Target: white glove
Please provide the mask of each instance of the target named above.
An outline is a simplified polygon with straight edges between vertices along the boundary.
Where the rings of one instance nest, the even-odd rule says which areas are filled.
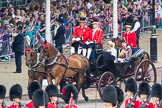
[[[89,43],[94,43],[94,41],[90,41]]]
[[[78,38],[75,39],[78,41],[82,40],[78,37]]]
[[[89,42],[88,41],[85,42],[88,46]]]

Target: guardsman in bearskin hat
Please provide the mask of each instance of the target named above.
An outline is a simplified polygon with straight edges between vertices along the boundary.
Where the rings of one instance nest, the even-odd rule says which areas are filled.
[[[0,108],[7,108],[7,107],[4,101],[6,93],[6,87],[4,85],[0,85]]]
[[[59,95],[57,86],[53,84],[51,84],[47,86],[45,90],[47,92],[49,99],[50,102],[48,104],[48,108],[62,108],[62,107],[58,102],[58,97]]]
[[[26,104],[26,108],[34,108],[34,105],[32,100],[33,94],[37,89],[41,89],[41,86],[39,82],[37,81],[33,81],[28,87],[28,94],[30,101]]]
[[[136,48],[137,47],[136,40],[136,33],[135,32],[131,32],[131,26],[132,28],[131,24],[127,23],[125,26],[126,30],[127,31],[122,34],[122,39],[126,41],[127,45],[127,46],[131,46],[132,48]]]
[[[105,108],[116,108],[117,104],[117,92],[115,87],[113,86],[105,86],[103,89],[103,94],[102,99],[105,103]]]
[[[44,90],[40,89],[38,89],[34,92],[32,100],[34,104],[34,108],[49,108],[47,107],[48,105],[49,99],[47,94]]]
[[[93,29],[91,30],[91,34],[87,39],[86,44],[88,49],[87,52],[87,56],[88,60],[91,54],[92,50],[94,50],[95,46],[96,45],[100,45],[101,48],[102,46],[102,41],[104,34],[103,30],[99,28],[99,23],[98,19],[94,18],[92,23],[93,25]]]
[[[22,97],[22,89],[21,85],[17,84],[13,85],[10,89],[9,94],[10,100],[14,103],[7,108],[24,108],[24,105],[20,102]]]
[[[138,98],[139,97],[135,103],[135,108],[139,108],[143,106],[143,104],[150,104],[149,103],[149,99],[150,101],[149,97],[151,92],[149,84],[147,82],[143,82],[139,84],[138,94]],[[148,105],[146,105],[146,106],[147,106]]]
[[[77,26],[74,31],[72,35],[73,39],[72,37],[71,52],[72,54],[76,53],[81,54],[81,51],[83,55],[86,56],[86,50],[88,49],[84,48],[87,46],[84,46],[86,41],[87,41],[87,38],[90,37],[91,29],[87,26],[86,25],[86,16],[81,16],[79,22],[80,26]],[[83,47],[83,52],[82,50]]]
[[[120,107],[124,99],[124,93],[122,89],[116,86],[115,87],[115,88],[117,92],[117,108],[121,108]]]
[[[135,101],[136,97],[136,95],[135,95],[137,91],[137,84],[134,78],[130,77],[132,78],[127,79],[127,81],[125,83],[125,91],[128,98],[128,99],[125,100],[125,107],[127,108],[130,104],[135,103],[132,101]],[[134,107],[133,106],[133,108],[134,108]]]
[[[78,96],[78,91],[77,89],[74,85],[70,84],[69,84],[65,86],[62,90],[62,97],[64,101],[65,101],[67,105],[64,106],[64,108],[78,108],[78,106],[74,103],[77,102]]]
[[[159,105],[160,101],[162,98],[162,86],[160,84],[156,83],[152,86],[151,99],[151,100],[148,108],[162,108],[162,105]]]

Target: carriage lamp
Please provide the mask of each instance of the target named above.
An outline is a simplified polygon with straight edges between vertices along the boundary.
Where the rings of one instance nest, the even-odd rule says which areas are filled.
[[[152,0],[152,30],[150,40],[150,57],[152,62],[157,62],[157,38],[158,34],[157,36],[156,31],[155,16],[155,0]]]

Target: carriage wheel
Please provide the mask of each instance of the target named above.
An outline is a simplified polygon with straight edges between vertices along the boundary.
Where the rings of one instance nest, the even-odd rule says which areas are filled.
[[[116,80],[114,76],[111,72],[107,71],[108,72],[104,72],[101,76],[99,80],[98,89],[99,94],[102,99],[103,91],[103,87],[111,85],[116,85]]]
[[[97,57],[96,62],[96,69],[97,73],[99,73],[100,76],[100,72],[104,70],[103,69],[105,65],[104,57],[103,54],[101,54]]]
[[[136,81],[140,82],[144,81],[148,82],[151,86],[155,83],[156,83],[157,79],[157,76],[156,69],[153,63],[151,63],[153,62],[149,60],[145,60],[141,62],[138,66],[135,72],[135,77]]]

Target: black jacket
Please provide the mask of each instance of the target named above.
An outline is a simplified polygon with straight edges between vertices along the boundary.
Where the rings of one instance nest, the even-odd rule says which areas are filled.
[[[23,52],[24,50],[24,34],[23,33],[19,33],[14,39],[13,43],[12,44],[12,48],[13,52]]]
[[[58,27],[57,32],[54,38],[56,46],[62,46],[60,45],[65,44],[65,35],[64,37],[65,32],[65,28],[63,24],[61,24],[59,28]]]

